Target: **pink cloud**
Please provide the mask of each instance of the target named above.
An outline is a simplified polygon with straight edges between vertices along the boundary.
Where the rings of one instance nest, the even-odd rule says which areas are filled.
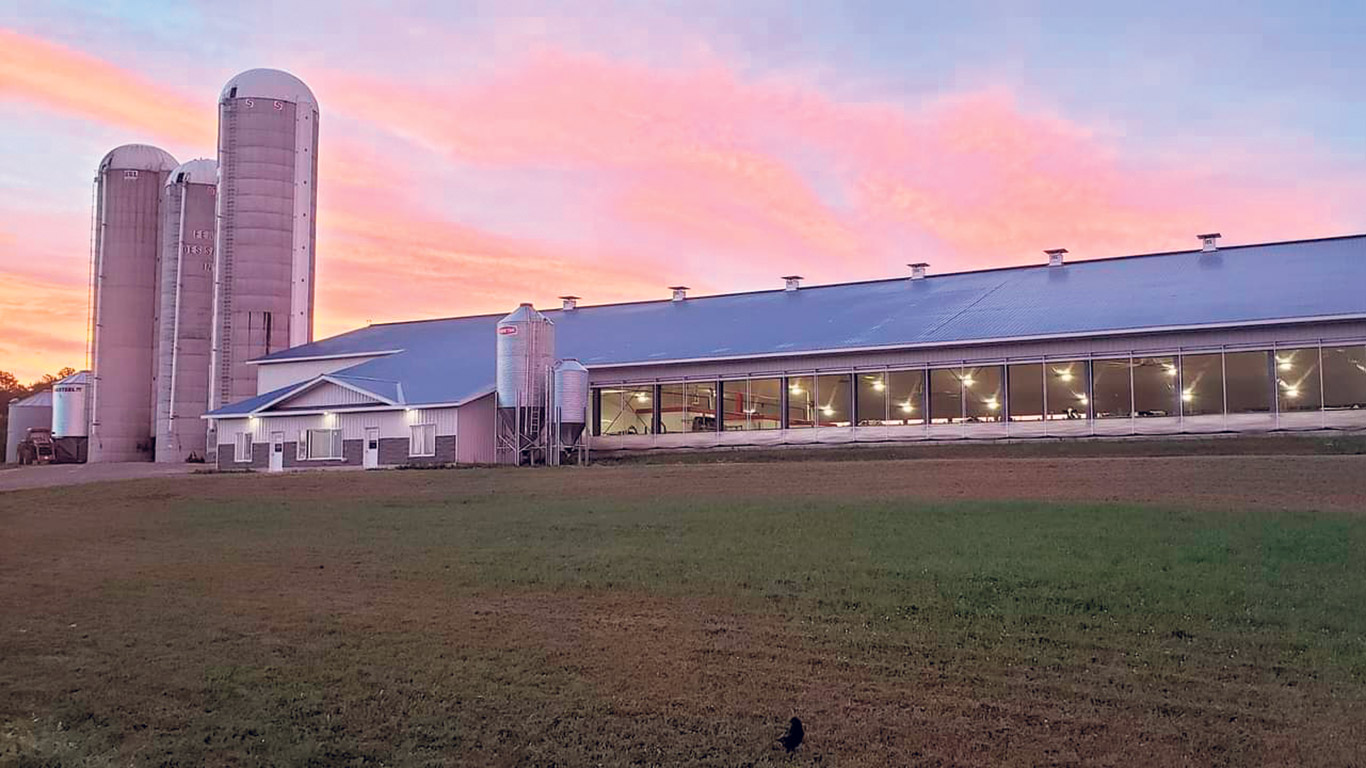
[[[1087,256],[1188,246],[1194,233],[1214,226],[1243,241],[1338,233],[1352,221],[1323,182],[1288,178],[1273,169],[1296,165],[1281,158],[1264,168],[1247,166],[1248,148],[1233,143],[1219,156],[1156,159],[1132,152],[1061,116],[1026,109],[1003,89],[963,94],[913,105],[848,101],[816,88],[778,80],[746,81],[724,68],[663,69],[547,50],[478,80],[441,86],[403,86],[321,72],[341,111],[378,120],[403,137],[462,162],[497,167],[577,169],[594,174],[613,193],[611,208],[597,212],[607,223],[636,226],[630,234],[744,257],[758,269],[764,266],[809,268],[834,281],[905,256],[885,233],[905,232],[939,244],[937,255],[947,267],[982,266],[1033,259],[1041,248],[1063,244]],[[819,184],[792,157],[820,165]],[[1338,178],[1328,183],[1351,188],[1360,200],[1362,183]]]
[[[820,282],[898,274],[904,260],[929,259],[937,271],[1035,261],[1041,248],[1064,246],[1083,257],[1191,246],[1193,233],[1213,227],[1239,242],[1341,233],[1360,219],[1343,201],[1362,200],[1363,182],[1345,170],[1296,179],[1285,171],[1313,160],[1311,147],[1292,147],[1269,159],[1250,143],[1236,140],[1192,156],[1152,156],[1060,115],[1022,104],[1006,89],[988,89],[913,103],[862,101],[791,78],[747,78],[724,64],[661,68],[544,48],[459,75],[434,71],[423,81],[296,67],[318,94],[323,107],[320,180],[318,330],[325,335],[371,320],[498,310],[572,290],[594,302],[657,297],[671,281],[713,291],[767,286],[788,269]],[[149,140],[198,145],[213,154],[213,106],[87,54],[0,29],[0,98],[135,131]],[[444,211],[481,209],[479,180],[505,172],[545,176],[564,197],[551,219],[583,221],[578,237],[556,231],[530,206],[498,211],[498,226],[481,225]],[[7,245],[17,263],[57,249],[84,250],[88,221],[72,219],[66,241]],[[82,340],[84,326],[63,313],[49,326]],[[37,369],[39,357],[16,348],[0,351]],[[0,320],[0,336],[19,327],[8,310]]]
[[[163,86],[137,74],[76,50],[0,27],[0,98],[26,101],[69,115],[111,125],[139,130],[162,139],[211,147],[215,141],[215,115],[204,99],[196,99]]]

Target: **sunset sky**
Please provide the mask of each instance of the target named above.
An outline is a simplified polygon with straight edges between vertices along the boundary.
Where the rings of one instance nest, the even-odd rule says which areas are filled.
[[[323,337],[370,322],[509,310],[522,300],[555,307],[557,294],[577,293],[586,304],[661,297],[679,282],[701,293],[781,287],[779,276],[797,272],[815,284],[904,275],[906,262],[929,261],[933,272],[1040,262],[1042,248],[1067,247],[1075,259],[1194,247],[1196,232],[1220,230],[1228,244],[1366,232],[1366,13],[1359,3],[1153,2],[1119,4],[999,2],[565,2],[394,2],[388,12],[357,2],[0,0],[0,367],[27,379],[84,361],[93,172],[104,152],[121,143],[154,143],[182,160],[214,156],[217,94],[228,77],[253,66],[287,69],[309,84],[321,102],[316,331]]]

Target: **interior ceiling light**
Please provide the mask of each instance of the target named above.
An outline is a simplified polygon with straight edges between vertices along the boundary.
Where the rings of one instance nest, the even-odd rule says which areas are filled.
[[[901,410],[904,412],[909,413],[914,410],[913,406],[909,401],[901,405]]]
[[[826,416],[830,416],[834,415],[835,411],[832,406],[824,406],[821,410],[822,414]]]
[[[1289,371],[1293,369],[1293,364],[1291,360],[1287,359],[1277,358],[1278,365],[1278,369],[1282,371]]]
[[[1299,391],[1298,387],[1292,386],[1288,386],[1285,390],[1285,397],[1293,399],[1299,397]]]
[[[872,388],[876,391],[883,391],[885,388],[885,384],[879,379],[873,382]]]
[[[994,398],[989,398],[985,401],[988,409],[993,410],[997,410],[999,407],[999,403],[997,399],[993,397]]]
[[[1062,382],[1069,382],[1073,379],[1073,375],[1069,369],[1054,369]]]
[[[636,397],[637,401],[642,402],[646,402],[650,399],[648,394],[642,392],[637,394]]]
[[[1185,402],[1190,402],[1194,400],[1194,393],[1191,389],[1187,389],[1182,392],[1181,399]]]
[[[972,386],[975,382],[974,378],[970,375],[966,375],[962,377],[962,382],[964,386],[968,387]]]

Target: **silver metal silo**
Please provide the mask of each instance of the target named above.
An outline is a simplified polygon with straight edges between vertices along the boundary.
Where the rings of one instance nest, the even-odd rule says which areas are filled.
[[[184,163],[172,171],[163,190],[161,209],[163,232],[158,320],[158,368],[156,382],[156,462],[180,463],[192,458],[204,459],[206,450],[206,428],[201,417],[207,408],[208,397],[213,297],[213,272],[216,237],[217,165],[214,160],[200,159]]]
[[[583,439],[588,418],[589,402],[589,371],[575,359],[565,359],[555,365],[553,376],[553,405],[554,441],[550,455],[552,463],[558,464],[568,460],[583,463],[587,458]]]
[[[87,438],[89,433],[88,393],[89,372],[82,371],[67,377],[55,383],[53,387],[52,433],[54,438]]]
[[[144,145],[125,145],[110,151],[99,164],[96,180],[96,215],[93,255],[93,322],[89,460],[93,462],[139,461],[152,459],[152,386],[156,357],[155,319],[160,241],[159,210],[161,191],[168,174],[178,163],[164,150]]]
[[[497,450],[500,463],[518,464],[544,462],[546,454],[548,432],[546,428],[550,406],[551,368],[554,358],[555,341],[553,323],[530,304],[524,303],[498,323],[496,329],[496,393],[498,429]]]
[[[209,405],[210,409],[256,395],[255,370],[246,364],[252,359],[311,341],[313,329],[317,155],[319,115],[316,98],[302,81],[280,70],[252,69],[235,76],[225,85],[219,100],[218,213]]]
[[[55,382],[52,389],[52,402],[51,425],[54,448],[54,460],[65,463],[82,463],[88,460],[89,431],[89,397],[90,371],[81,371]]]

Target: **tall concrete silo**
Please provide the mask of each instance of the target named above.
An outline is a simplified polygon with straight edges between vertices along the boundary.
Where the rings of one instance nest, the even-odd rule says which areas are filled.
[[[95,462],[151,460],[152,415],[156,341],[155,326],[158,274],[157,265],[161,234],[159,210],[162,189],[170,171],[179,165],[171,155],[156,147],[133,144],[114,148],[99,164],[96,180],[96,217],[94,237],[92,371],[89,401],[90,415],[89,460]]]
[[[175,463],[206,456],[206,425],[200,417],[207,410],[213,303],[213,274],[216,232],[217,166],[214,160],[198,159],[184,163],[171,172],[161,193],[162,247],[158,325],[158,368],[156,382],[155,461]]]
[[[280,70],[252,69],[233,77],[224,87],[219,102],[218,181],[218,223],[209,408],[256,395],[255,369],[247,364],[251,359],[311,341],[313,317],[317,151],[319,114],[315,97],[305,83]]]

